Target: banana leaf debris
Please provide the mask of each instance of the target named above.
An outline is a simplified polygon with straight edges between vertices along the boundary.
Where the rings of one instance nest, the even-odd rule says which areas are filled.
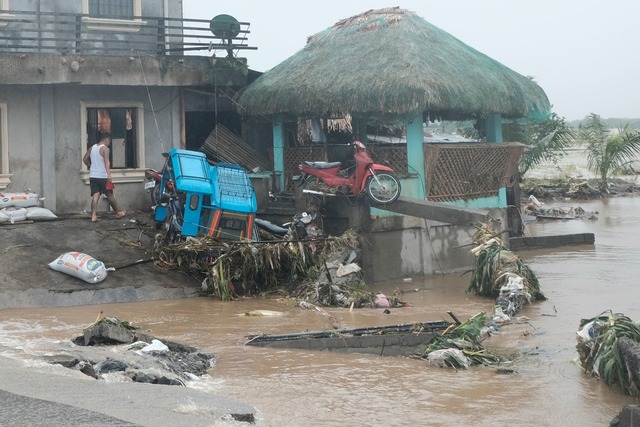
[[[156,244],[154,251],[155,265],[161,269],[178,269],[202,282],[202,295],[215,297],[225,301],[248,295],[287,294],[309,303],[322,306],[359,308],[368,307],[403,307],[408,305],[395,297],[389,297],[368,291],[362,277],[360,264],[360,244],[358,235],[352,230],[348,230],[340,236],[314,237],[289,241],[229,241],[203,236],[171,244]]]
[[[507,322],[526,305],[538,300],[547,300],[540,289],[540,285],[536,275],[518,256],[505,247],[491,223],[486,223],[481,226],[473,237],[475,247],[470,250],[474,257],[470,281],[467,291],[476,295],[495,298],[494,321]]]
[[[452,325],[440,335],[433,339],[420,357],[437,366],[457,369],[466,369],[471,366],[480,365],[486,366],[503,364],[512,362],[509,358],[493,354],[485,349],[481,343],[497,330],[497,326],[487,318],[486,313],[481,312],[462,323]]]
[[[635,322],[623,314],[608,310],[595,317],[581,320],[576,334],[577,342],[576,348],[579,356],[577,361],[585,373],[596,377],[604,381],[609,386],[617,385],[626,394],[640,398],[640,322]]]

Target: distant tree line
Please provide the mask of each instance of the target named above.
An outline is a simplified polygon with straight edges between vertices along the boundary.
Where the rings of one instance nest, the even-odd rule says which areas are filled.
[[[614,129],[623,128],[626,126],[630,129],[640,129],[640,118],[631,119],[623,118],[600,118],[603,125],[608,129]],[[588,124],[591,120],[591,116],[587,116],[583,119],[579,120],[574,120],[566,123],[571,127],[576,128]]]

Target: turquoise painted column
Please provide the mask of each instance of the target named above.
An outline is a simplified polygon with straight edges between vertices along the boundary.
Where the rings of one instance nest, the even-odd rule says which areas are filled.
[[[407,196],[415,197],[421,200],[426,199],[425,188],[426,184],[425,177],[425,173],[424,152],[423,148],[424,140],[424,132],[423,127],[422,114],[419,114],[406,123],[406,128],[408,167],[408,173],[419,175],[419,184],[416,189],[417,194]]]
[[[502,124],[501,115],[496,113],[492,113],[487,115],[485,119],[486,127],[486,138],[488,142],[503,143]],[[501,187],[498,192],[498,207],[502,208],[507,206],[506,187]]]
[[[500,143],[503,142],[502,128],[502,124],[501,115],[496,113],[490,113],[485,118],[486,134],[486,138],[487,142],[496,142]]]
[[[276,118],[273,123],[273,144],[274,174],[278,177],[279,191],[285,191],[284,160],[284,128],[282,118]]]

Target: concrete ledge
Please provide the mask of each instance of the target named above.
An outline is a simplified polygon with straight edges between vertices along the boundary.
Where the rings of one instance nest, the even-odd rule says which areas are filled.
[[[592,233],[580,233],[578,234],[555,235],[549,236],[527,237],[513,237],[509,239],[509,249],[513,251],[552,248],[564,246],[581,245],[595,245],[595,235]]]
[[[0,293],[0,309],[15,308],[48,307],[65,307],[85,305],[122,303],[190,298],[198,297],[198,289],[191,287],[177,287],[171,288],[154,285],[145,285],[141,287],[125,286],[120,287],[89,290],[79,290],[71,292],[61,292],[40,288],[34,288],[22,290],[7,290]]]

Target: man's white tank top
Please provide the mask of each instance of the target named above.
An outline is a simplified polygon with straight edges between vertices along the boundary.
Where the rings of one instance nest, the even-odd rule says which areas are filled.
[[[91,163],[89,178],[107,178],[107,173],[105,164],[103,156],[100,153],[100,148],[105,146],[99,143],[92,146],[90,155]]]

